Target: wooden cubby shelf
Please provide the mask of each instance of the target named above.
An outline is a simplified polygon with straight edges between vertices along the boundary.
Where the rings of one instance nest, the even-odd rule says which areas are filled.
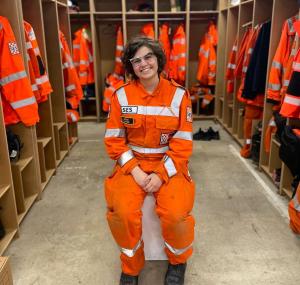
[[[7,185],[0,185],[0,200],[2,196],[8,191],[9,191],[9,190],[11,186],[9,184]]]

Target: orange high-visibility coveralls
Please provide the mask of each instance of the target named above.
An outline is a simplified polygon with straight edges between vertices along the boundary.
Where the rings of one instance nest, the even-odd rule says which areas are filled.
[[[216,75],[216,52],[215,48],[218,39],[216,25],[212,22],[210,22],[208,27],[207,32],[202,39],[200,45],[198,53],[198,60],[197,79],[201,84],[206,85],[215,85]]]
[[[72,109],[77,109],[79,105],[80,100],[83,98],[83,92],[81,87],[79,78],[74,65],[71,54],[69,49],[68,44],[63,33],[59,30],[59,35],[61,50],[62,62],[64,81],[65,91],[66,97],[66,101],[71,105]]]
[[[184,25],[179,25],[176,30],[173,36],[172,43],[172,47],[170,55],[169,70],[169,77],[175,80],[181,84],[183,85],[185,81],[186,71],[186,39],[185,32],[183,26]]]
[[[28,55],[28,64],[30,73],[30,77],[32,85],[32,89],[36,97],[38,103],[46,101],[48,99],[48,95],[53,91],[47,74],[46,69],[41,56],[38,44],[34,31],[32,27],[28,22],[24,21],[23,23],[24,27],[26,44],[26,48]]]
[[[169,38],[169,25],[167,24],[162,24],[159,30],[160,31],[159,36],[159,41],[161,44],[165,53],[166,59],[166,63],[164,69],[165,76],[168,77],[169,69],[169,63],[171,50],[171,46]]]
[[[95,82],[94,73],[94,69],[93,52],[92,43],[87,32],[87,27],[84,27],[75,32],[75,37],[73,41],[73,56],[74,64],[77,70],[79,78],[81,85],[93,84]]]
[[[165,250],[171,264],[184,263],[192,253],[192,245],[194,238],[194,219],[190,213],[192,209],[194,200],[194,184],[188,172],[188,160],[192,152],[192,118],[191,103],[188,93],[180,86],[161,77],[159,84],[153,94],[148,94],[139,82],[132,81],[117,89],[112,98],[110,114],[106,125],[105,142],[106,148],[110,157],[117,162],[113,172],[105,181],[105,195],[108,209],[107,214],[108,222],[114,238],[121,250],[122,272],[132,275],[138,275],[144,264],[144,257],[142,235],[142,207],[144,199],[147,193],[139,187],[130,173],[133,168],[138,165],[147,173],[155,172],[164,182],[160,189],[154,193],[156,200],[156,212],[161,221],[163,237],[165,241]]]
[[[300,235],[300,183],[299,183],[296,193],[292,200],[290,201],[288,211],[289,211],[290,223],[290,227],[293,231],[295,233]]]
[[[149,38],[153,39],[155,38],[154,25],[153,23],[147,23],[143,25],[141,29],[141,34]]]
[[[236,68],[236,63],[237,49],[237,45],[238,39],[236,39],[233,45],[230,53],[226,71],[226,78],[227,82],[226,91],[229,95],[230,94],[234,92],[234,79],[235,77],[234,72]]]
[[[121,27],[118,27],[117,32],[116,42],[115,59],[115,64],[114,73],[118,74],[119,75],[123,75],[124,73],[124,69],[122,61],[122,56],[124,48],[123,34],[122,33]]]
[[[6,18],[0,16],[0,90],[3,108],[5,125],[15,124],[21,121],[23,123],[27,126],[35,125],[39,121],[38,108],[35,96],[32,91],[31,85],[26,73],[22,56],[18,48],[14,34],[9,22]]]
[[[263,109],[262,109],[264,102],[264,94],[258,94],[255,99],[251,100],[243,98],[242,95],[243,90],[246,76],[247,69],[249,64],[252,52],[254,46],[261,26],[257,26],[256,28],[252,29],[247,33],[247,37],[245,40],[245,47],[239,52],[243,52],[245,54],[239,54],[237,58],[244,58],[241,77],[241,83],[237,95],[237,99],[241,102],[246,104],[245,108],[244,125],[243,124],[244,132],[244,145],[240,152],[241,156],[246,158],[250,157],[252,124],[253,119],[262,119]],[[239,70],[240,73],[240,67]]]

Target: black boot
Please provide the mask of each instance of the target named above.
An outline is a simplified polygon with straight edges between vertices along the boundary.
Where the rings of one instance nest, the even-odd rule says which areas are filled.
[[[138,285],[138,276],[134,276],[128,275],[122,272],[121,275],[120,279],[120,283],[118,284],[123,285]]]
[[[165,281],[164,285],[184,285],[184,277],[187,264],[186,263],[182,264],[173,265],[169,263],[167,272],[165,277]]]

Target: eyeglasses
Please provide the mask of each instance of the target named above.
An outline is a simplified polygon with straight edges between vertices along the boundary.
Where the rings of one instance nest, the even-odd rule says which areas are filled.
[[[141,65],[142,61],[143,60],[148,63],[153,61],[155,58],[155,56],[153,52],[150,52],[145,55],[141,57],[132,58],[129,60],[133,66],[137,67],[137,66]]]

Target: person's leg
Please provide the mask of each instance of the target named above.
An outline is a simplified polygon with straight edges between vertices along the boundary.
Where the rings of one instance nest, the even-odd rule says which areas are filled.
[[[190,213],[193,207],[194,202],[195,188],[194,182],[191,181],[190,178],[180,173],[172,177],[167,184],[163,184],[160,190],[155,194],[156,200],[156,211],[161,221],[162,229],[162,233],[165,243],[166,248],[165,249],[167,255],[170,263],[174,265],[185,263],[187,259],[191,256],[193,250],[192,246],[194,238],[194,218]]]
[[[141,208],[146,194],[135,182],[131,175],[124,175],[120,169],[118,169],[109,177],[105,181],[105,195],[107,203],[107,220],[113,236],[121,251],[122,272],[134,276],[138,275],[144,265],[144,258],[143,243],[141,239],[142,235],[142,213]]]

